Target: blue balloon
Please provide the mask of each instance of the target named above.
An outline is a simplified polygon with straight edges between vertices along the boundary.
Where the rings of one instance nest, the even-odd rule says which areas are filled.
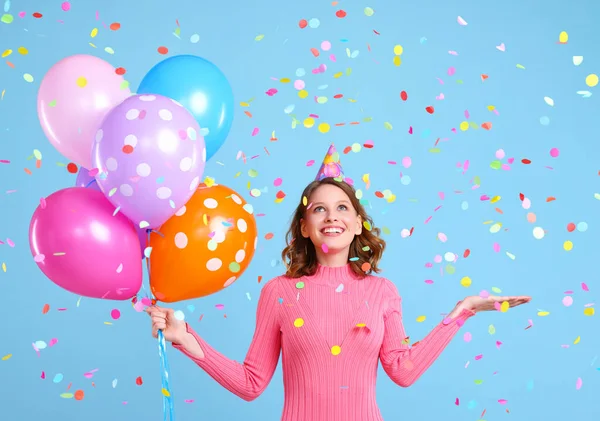
[[[220,148],[226,140],[233,121],[234,107],[234,101],[232,89],[227,79],[217,66],[201,57],[190,55],[179,55],[164,60],[153,67],[146,75],[140,84],[137,94],[158,94],[175,100],[182,104],[195,118],[204,132],[208,130],[204,137],[208,161]]]

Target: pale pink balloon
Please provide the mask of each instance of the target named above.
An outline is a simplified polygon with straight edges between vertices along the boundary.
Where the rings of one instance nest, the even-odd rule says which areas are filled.
[[[117,74],[113,66],[102,59],[89,55],[74,55],[59,61],[49,69],[42,81],[38,92],[37,105],[38,117],[43,130],[52,145],[69,160],[86,168],[92,168],[92,147],[95,136],[105,115],[114,107],[131,95],[129,88],[122,76]]]
[[[137,294],[142,284],[142,271],[140,241],[134,226],[123,214],[115,212],[115,208],[100,191],[79,187],[73,187],[57,191],[45,199],[42,199],[31,220],[29,231],[30,248],[35,261],[46,276],[58,286],[75,294],[87,297],[117,300],[128,300]]]

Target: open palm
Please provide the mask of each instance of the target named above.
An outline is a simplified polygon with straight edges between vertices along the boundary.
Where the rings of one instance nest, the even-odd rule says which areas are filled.
[[[525,304],[531,301],[531,296],[493,296],[491,295],[487,297],[475,296],[469,296],[463,300],[463,306],[475,312],[486,311],[501,310],[502,307],[502,303],[506,302],[510,308]]]

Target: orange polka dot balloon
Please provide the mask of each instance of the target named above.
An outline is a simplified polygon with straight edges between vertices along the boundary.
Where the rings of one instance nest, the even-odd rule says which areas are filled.
[[[157,300],[164,302],[174,302],[206,296],[222,290],[237,280],[247,268],[255,253],[257,242],[257,230],[252,205],[248,204],[240,195],[226,186],[215,184],[209,187],[202,183],[187,204],[151,235],[149,245],[152,249],[150,257],[150,287]]]

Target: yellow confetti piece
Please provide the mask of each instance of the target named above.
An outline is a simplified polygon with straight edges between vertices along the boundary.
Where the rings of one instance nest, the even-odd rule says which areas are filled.
[[[472,282],[471,278],[467,276],[466,276],[462,278],[460,282],[462,286],[466,288],[470,286],[471,286]]]
[[[554,100],[552,98],[548,97],[544,97],[544,100],[546,104],[550,106],[554,106]]]
[[[18,53],[22,55],[26,55],[28,54],[28,50],[24,47],[19,47],[17,51],[18,51]]]
[[[393,64],[397,67],[399,67],[401,65],[402,61],[400,56],[394,56],[393,60]]]
[[[12,354],[8,354],[6,355],[1,358],[3,362],[4,361],[5,361],[11,358],[12,356]]]
[[[594,193],[594,198],[598,200],[600,200],[600,193]]]
[[[290,83],[291,81],[291,79],[289,78],[281,78],[280,81],[282,83]]]
[[[565,31],[561,31],[559,35],[559,42],[562,43],[567,43],[568,41],[568,33]]]
[[[24,80],[29,83],[32,83],[34,80],[33,76],[31,74],[27,73],[26,72],[23,76]]]
[[[403,51],[403,47],[400,45],[395,45],[393,49],[394,54],[398,56],[402,55]]]
[[[550,312],[546,311],[539,310],[541,311],[538,311],[537,315],[541,317],[544,317],[550,315]]]
[[[355,327],[363,328],[361,327],[366,327],[366,324],[364,323],[359,323],[355,325],[357,326]]]
[[[264,39],[265,35],[261,34],[259,35],[258,35],[255,37],[255,41],[262,41],[260,40]]]
[[[318,130],[319,132],[324,134],[330,131],[330,125],[327,123],[320,123],[318,127]]]
[[[595,313],[595,311],[593,307],[587,307],[589,308],[584,308],[584,315],[587,316],[593,316]]]
[[[426,320],[426,316],[422,315],[423,316],[418,316],[416,320],[418,322],[424,322]]]
[[[493,234],[497,233],[501,230],[502,224],[503,223],[498,222],[496,223],[495,223],[490,227],[489,232]]]
[[[504,313],[507,312],[510,306],[508,302],[507,301],[503,301],[505,302],[502,302],[500,307],[500,311]]]
[[[567,240],[567,241],[564,242],[563,247],[565,251],[571,251],[573,248],[573,244],[572,242]]]
[[[495,196],[490,199],[490,203],[495,203],[501,200],[501,196]]]
[[[311,128],[313,127],[315,123],[315,119],[311,117],[307,117],[303,122],[304,127],[307,128]]]
[[[581,337],[579,336],[574,340],[573,344],[575,345],[579,343],[581,339]]]
[[[506,252],[506,254],[511,260],[515,260],[516,256],[513,254],[509,252]]]
[[[459,127],[461,131],[464,131],[468,130],[469,126],[469,123],[466,121],[464,121],[460,123]]]
[[[96,37],[98,33],[98,29],[97,28],[93,28],[90,34],[91,39]]]
[[[7,267],[5,262],[2,263],[2,268],[3,272],[5,272],[6,274],[7,270]]]
[[[587,76],[585,81],[587,86],[590,87],[595,87],[599,82],[599,77],[595,74],[591,74]]]
[[[496,333],[496,329],[494,325],[490,324],[488,328],[488,332],[490,335],[494,335]]]
[[[308,93],[307,91],[303,89],[303,90],[298,91],[298,96],[302,99],[303,99],[307,98],[309,94]]]
[[[87,84],[87,80],[84,76],[77,78],[76,83],[78,87],[84,88]]]
[[[304,320],[302,318],[298,318],[294,320],[294,326],[297,328],[299,328],[303,326],[304,324]]]
[[[8,49],[6,50],[2,53],[1,58],[5,58],[11,55],[13,51],[12,49]]]
[[[170,393],[167,389],[163,388],[161,390],[162,394],[166,397],[170,397]]]
[[[331,350],[332,355],[339,355],[341,352],[341,347],[337,345],[336,345],[332,347]]]
[[[343,72],[338,72],[334,74],[333,77],[337,79],[338,78],[342,77],[343,76]]]
[[[2,92],[0,96],[0,100],[3,100],[6,90],[2,90]]]
[[[492,287],[491,290],[496,294],[501,294],[502,292],[502,290],[500,288],[496,287]]]
[[[365,220],[364,222],[363,220],[363,225],[366,230],[371,231],[372,227],[370,223],[368,223],[370,222]]]
[[[113,55],[115,52],[113,48],[109,47],[105,47],[104,50],[107,53]]]
[[[247,102],[240,102],[240,106],[244,107],[248,107],[251,105]]]
[[[74,394],[72,393],[63,393],[59,395],[62,398],[69,399],[74,397]]]
[[[93,48],[97,48],[98,47],[94,44],[90,42],[91,43],[87,43]]]

